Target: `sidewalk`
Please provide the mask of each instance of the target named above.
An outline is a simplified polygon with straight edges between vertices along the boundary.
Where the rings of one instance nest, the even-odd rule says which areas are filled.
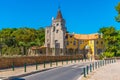
[[[120,61],[118,61],[115,63],[109,64],[100,68],[99,68],[91,73],[85,78],[83,76],[82,80],[120,80]]]
[[[76,61],[73,60],[72,62],[71,61],[68,61],[68,62],[67,61],[64,61],[63,63],[62,62],[59,62],[56,64],[56,62],[52,63],[52,67],[50,63],[45,64],[45,66],[44,66],[44,64],[39,64],[36,71],[36,65],[33,65],[33,66],[27,66],[27,68],[26,68],[26,72],[24,71],[25,68],[24,67],[20,67],[20,68],[15,68],[15,70],[14,71],[12,71],[12,68],[11,69],[0,70],[0,77],[6,77],[6,78],[13,77],[13,76],[24,76],[24,75],[33,74],[33,73],[39,72],[44,70],[48,70],[48,69],[56,68],[56,67],[65,66],[65,65],[72,65],[72,64],[76,64],[76,63],[82,63],[86,61],[82,61],[81,60],[79,61],[79,60],[76,60]],[[88,62],[87,60],[86,62]],[[45,68],[44,68],[45,67]]]

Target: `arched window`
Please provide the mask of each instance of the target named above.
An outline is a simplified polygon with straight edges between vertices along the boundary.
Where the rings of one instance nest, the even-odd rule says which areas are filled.
[[[59,26],[59,23],[57,23],[56,26]]]

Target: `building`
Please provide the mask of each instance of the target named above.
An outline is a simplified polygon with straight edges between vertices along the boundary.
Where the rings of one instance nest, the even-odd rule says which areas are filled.
[[[85,55],[83,56],[87,58],[89,57],[94,58],[95,55],[98,55],[102,53],[102,51],[103,53],[105,49],[104,42],[102,36],[102,34],[94,33],[96,34],[73,34],[75,33],[71,34],[67,33],[66,36],[66,40],[65,38],[66,44],[66,54],[68,55],[81,54]]]
[[[60,55],[67,55],[82,54],[85,56],[83,57],[92,57],[90,58],[94,57],[95,54],[99,54],[103,52],[104,50],[104,42],[102,38],[102,34],[97,33],[93,34],[80,34],[70,33],[66,33],[67,28],[65,26],[65,21],[59,8],[57,15],[57,17],[56,18],[52,18],[52,22],[51,26],[46,27],[45,32],[45,43],[46,51],[46,55],[53,55],[51,56]]]
[[[45,47],[47,47],[46,50],[46,54],[49,55],[64,55],[65,53],[65,36],[66,32],[65,21],[62,16],[60,9],[59,8],[57,15],[57,17],[56,18],[52,18],[52,22],[51,26],[48,26],[45,30]]]

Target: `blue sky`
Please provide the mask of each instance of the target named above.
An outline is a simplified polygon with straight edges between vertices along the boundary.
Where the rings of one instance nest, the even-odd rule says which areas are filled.
[[[56,17],[57,12],[59,3],[60,2],[61,9],[63,16],[66,21],[66,26],[69,32],[79,33],[83,34],[96,33],[99,29],[100,28],[104,26],[106,27],[109,26],[114,26],[117,28],[115,29],[120,29],[120,23],[117,23],[114,18],[117,14],[115,7],[120,1],[120,0],[0,0],[0,29],[5,28],[14,28],[25,27],[29,27],[38,29],[40,27],[44,27],[50,25],[51,25],[51,21],[52,17]]]

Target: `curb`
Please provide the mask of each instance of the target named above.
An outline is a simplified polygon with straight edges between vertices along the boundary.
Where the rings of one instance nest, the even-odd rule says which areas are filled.
[[[84,76],[83,73],[82,74],[77,80],[82,80],[83,76]]]
[[[23,77],[37,73],[44,71],[50,70],[53,69],[61,67],[59,66],[57,67],[51,68],[40,70],[27,73],[22,74],[17,76],[13,76],[3,79],[4,80],[25,80],[23,79],[15,79],[18,78]],[[0,78],[0,80],[1,80],[1,79]]]

